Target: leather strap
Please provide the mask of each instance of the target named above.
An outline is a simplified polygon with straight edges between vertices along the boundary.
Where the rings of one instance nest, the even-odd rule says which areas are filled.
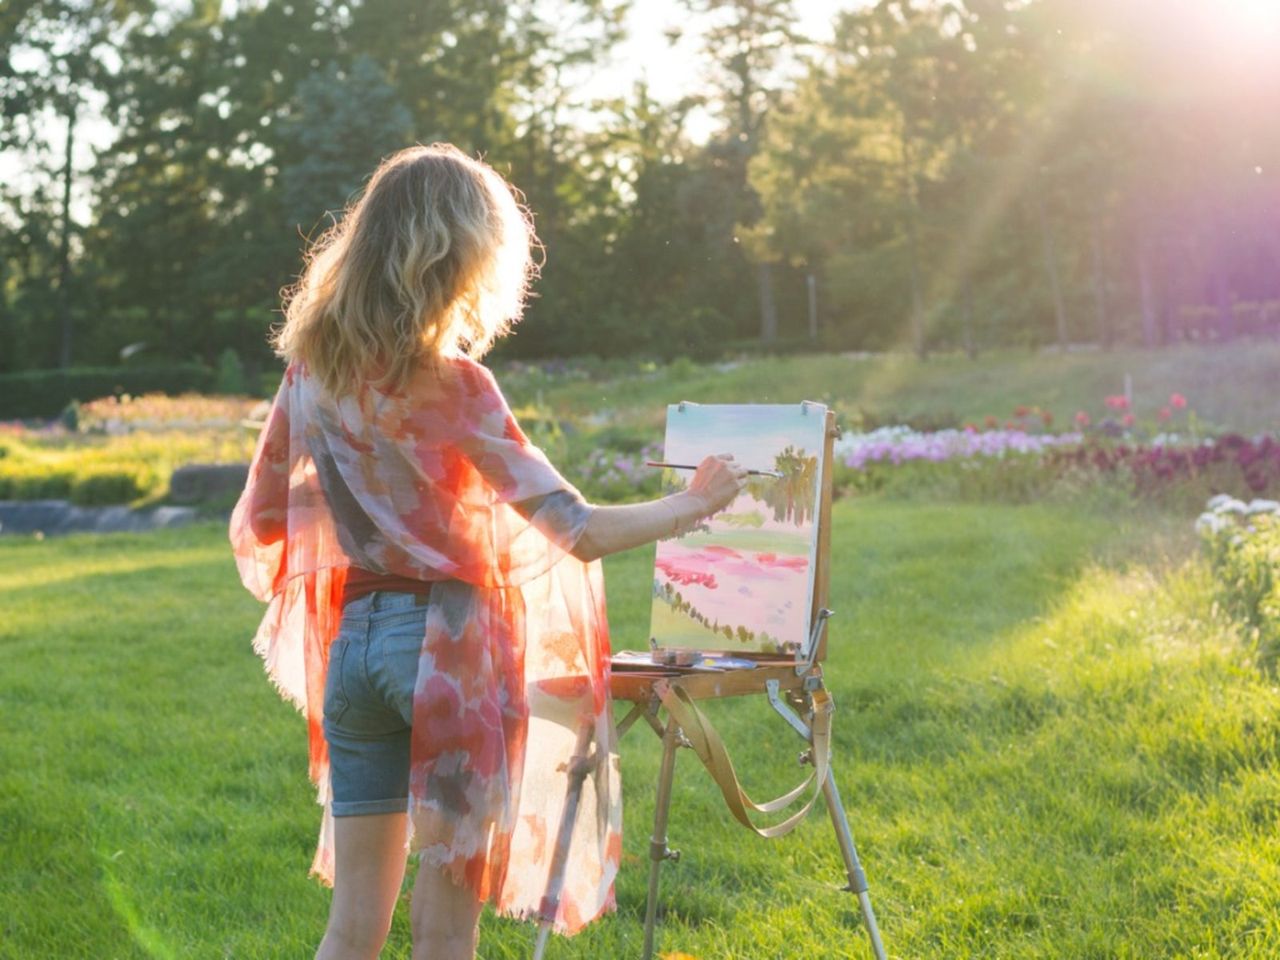
[[[814,714],[810,727],[814,769],[803,782],[783,795],[763,803],[755,803],[743,790],[721,738],[690,695],[679,683],[662,680],[654,684],[653,689],[685,735],[693,749],[719,787],[730,811],[742,825],[765,838],[780,837],[792,831],[808,814],[821,791],[829,774],[831,747],[831,721],[835,703],[822,687],[813,694]],[[756,827],[748,811],[775,813],[789,807],[810,788],[814,791],[804,806],[779,823],[765,827]]]

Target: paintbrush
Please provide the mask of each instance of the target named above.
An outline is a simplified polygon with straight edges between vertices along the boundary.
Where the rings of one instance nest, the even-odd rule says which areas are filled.
[[[665,468],[683,470],[696,470],[698,465],[672,463],[657,461],[646,461],[646,465],[652,467]],[[784,474],[776,471],[748,469],[748,475],[757,476],[764,476],[777,479],[783,478]]]

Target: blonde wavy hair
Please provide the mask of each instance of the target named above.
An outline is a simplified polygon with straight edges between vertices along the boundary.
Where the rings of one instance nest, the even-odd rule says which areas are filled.
[[[365,380],[384,390],[401,390],[418,366],[436,367],[441,358],[464,354],[478,360],[520,317],[536,268],[531,253],[538,243],[530,217],[513,190],[492,168],[446,143],[406,148],[381,162],[362,193],[308,251],[300,281],[285,292],[285,322],[271,337],[277,354],[290,361],[301,360],[332,396],[348,394]]]

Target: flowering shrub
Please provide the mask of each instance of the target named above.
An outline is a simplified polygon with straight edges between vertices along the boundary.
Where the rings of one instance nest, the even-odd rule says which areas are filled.
[[[598,446],[580,460],[569,462],[565,471],[567,478],[577,486],[589,500],[612,502],[624,502],[657,496],[660,492],[662,470],[646,466],[646,460],[661,460],[662,448],[659,443],[651,443],[636,451],[629,452]]]
[[[1228,495],[1211,497],[1196,524],[1217,581],[1220,600],[1225,610],[1240,622],[1256,651],[1259,663],[1266,669],[1274,671],[1280,654],[1280,501],[1256,499],[1247,504]]]

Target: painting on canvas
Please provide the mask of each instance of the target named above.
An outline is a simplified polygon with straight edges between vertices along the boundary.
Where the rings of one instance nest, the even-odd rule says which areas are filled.
[[[701,405],[688,403],[668,407],[665,460],[670,463],[696,464],[708,454],[729,453],[750,469],[774,472],[781,476],[752,476],[735,502],[681,537],[660,541],[656,552],[650,635],[658,648],[730,651],[773,654],[790,653],[804,646],[812,601],[817,542],[817,525],[826,410],[819,404],[765,405]],[[667,470],[667,479],[672,488],[683,488],[692,478],[693,470]]]

